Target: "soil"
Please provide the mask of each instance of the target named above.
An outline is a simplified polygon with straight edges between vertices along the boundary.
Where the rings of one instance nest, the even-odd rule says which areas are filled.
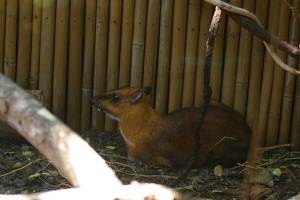
[[[254,169],[250,168],[245,163],[229,169],[215,168],[204,168],[192,170],[187,177],[174,187],[177,191],[196,197],[215,199],[245,199],[244,194],[249,194],[252,199],[258,197],[261,199],[287,199],[297,195],[300,191],[300,152],[292,152],[283,147],[263,152],[262,164]],[[3,141],[0,141],[0,194],[24,194],[33,193],[71,187],[68,183],[51,164],[48,160],[29,144],[16,144]],[[166,185],[170,185],[182,171],[184,169],[171,169],[156,165],[147,167],[136,162],[129,161],[126,156],[126,149],[120,134],[115,134],[98,131],[94,131],[83,134],[82,136],[107,162],[110,167],[114,170],[121,181],[125,184],[129,184],[132,180],[136,180],[140,182],[157,183]],[[245,170],[250,172],[250,184],[242,184]],[[253,171],[258,172],[253,175]]]

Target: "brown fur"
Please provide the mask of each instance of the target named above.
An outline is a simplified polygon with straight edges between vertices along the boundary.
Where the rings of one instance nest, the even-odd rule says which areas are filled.
[[[176,110],[164,116],[160,116],[151,106],[146,96],[150,93],[150,87],[146,87],[142,89],[128,87],[110,91],[100,96],[93,97],[90,101],[91,104],[97,107],[113,118],[119,121],[119,128],[125,142],[129,158],[142,162],[145,164],[150,165],[158,163],[170,167],[181,167],[186,166],[190,159],[194,146],[193,139],[195,125],[200,112],[200,108],[185,108]],[[227,167],[235,165],[239,162],[245,162],[250,140],[251,130],[240,114],[228,107],[217,102],[212,102],[200,131],[200,148],[195,167],[200,167],[207,165],[220,164]]]

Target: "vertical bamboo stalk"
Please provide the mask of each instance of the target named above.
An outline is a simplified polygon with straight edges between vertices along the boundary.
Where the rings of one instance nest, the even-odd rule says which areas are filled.
[[[247,109],[247,113],[246,117],[248,124],[249,124],[251,128],[257,115],[257,111],[259,106],[259,102],[260,96],[262,72],[263,67],[264,51],[264,46],[261,40],[256,37],[253,37],[252,45],[251,60],[250,72],[249,81],[249,87]],[[266,27],[267,21],[267,14],[266,10],[268,9],[269,2],[267,1],[260,1],[256,3],[255,15],[257,16],[261,23],[263,27]]]
[[[173,4],[174,4],[173,0],[164,0],[161,5],[160,30],[160,36],[158,60],[157,78],[155,108],[157,112],[164,115],[167,111],[168,84],[169,80],[170,57],[171,51],[171,43],[173,12]]]
[[[17,30],[18,10],[18,0],[9,0],[11,1],[7,1],[6,8],[6,17],[5,38],[5,45],[4,66],[4,74],[5,76],[11,78],[9,79],[15,80],[17,56]]]
[[[197,65],[196,77],[195,92],[195,98],[194,105],[195,107],[199,107],[203,102],[203,79],[204,75],[203,73],[205,58],[206,47],[206,43],[208,36],[210,24],[211,20],[207,20],[212,18],[213,12],[213,7],[211,4],[202,1],[201,12],[199,37],[198,44]]]
[[[185,44],[186,29],[187,9],[187,0],[183,0],[181,1],[175,1],[174,4],[173,26],[172,37],[172,47],[171,58],[170,75],[169,98],[168,110],[169,112],[182,106],[182,99],[183,77],[184,60]]]
[[[42,1],[38,0],[33,0],[33,8],[32,27],[32,35],[31,54],[31,60],[30,77],[29,88],[34,90],[38,89],[39,75],[40,52],[41,34],[42,11]]]
[[[19,10],[19,18],[18,39],[18,46],[17,65],[16,82],[22,87],[26,89],[28,89],[29,85],[30,67],[30,54],[31,44],[32,22],[32,0],[22,0],[24,1],[20,1]]]
[[[55,0],[49,0],[47,1],[43,1],[42,6],[42,22],[41,41],[41,45],[42,47],[40,53],[40,58],[39,81],[39,87],[43,92],[45,100],[45,104],[50,110],[52,107],[52,96],[53,72],[53,68],[54,40],[55,17]]]
[[[109,12],[109,0],[97,0],[97,8],[96,29],[95,54],[94,71],[94,75],[93,94],[96,95],[102,94],[106,89],[106,78],[107,56],[108,34]],[[104,129],[104,115],[97,110],[93,108],[93,127],[97,129]]]
[[[213,50],[212,58],[211,63],[211,77],[210,75],[212,94],[212,99],[219,101],[221,100],[222,77],[223,69],[224,44],[225,36],[224,38],[225,32],[225,18],[224,14],[222,14],[219,22],[219,26],[217,35],[215,38],[215,42]]]
[[[262,82],[260,100],[259,111],[257,121],[258,119],[257,130],[252,130],[260,137],[262,138],[258,139],[263,142],[264,141],[265,141],[266,136],[266,132],[268,120],[268,113],[270,104],[271,92],[273,80],[274,62],[270,55],[266,52],[265,54],[264,61],[264,65]],[[269,9],[268,22],[268,31],[273,34],[277,34],[279,14],[278,16],[278,14],[280,9],[280,2],[274,1],[270,1]],[[264,144],[260,144],[258,145],[262,145]]]
[[[70,30],[69,53],[69,61],[68,76],[67,111],[67,121],[68,125],[76,131],[80,131],[81,112],[80,114],[81,103],[81,99],[82,75],[83,53],[83,26],[84,22],[83,18],[84,14],[84,9],[85,1],[81,0],[71,0],[70,13]]]
[[[222,91],[221,102],[230,107],[233,107],[234,103],[234,99],[235,81],[237,69],[237,61],[239,49],[238,47],[239,43],[240,35],[240,25],[235,22],[231,19],[229,17],[227,25],[226,44],[226,50],[224,60],[224,71],[223,76]],[[242,0],[233,0],[235,1],[230,1],[231,4],[236,6],[238,7],[242,7]],[[268,1],[263,1],[266,2]]]
[[[279,138],[279,144],[289,143],[289,136],[291,128],[292,121],[291,116],[292,118],[293,108],[294,95],[295,87],[295,75],[286,72],[285,77],[284,89],[283,93],[282,108],[280,121]],[[291,12],[291,19],[289,33],[289,43],[294,46],[297,46],[299,43],[299,34],[300,36],[299,25],[300,25],[298,16],[295,12]],[[297,59],[290,56],[287,56],[287,64],[293,68],[297,68]],[[292,5],[295,11],[299,12],[300,10],[300,1],[296,0],[295,2],[294,0]],[[288,5],[284,5],[282,6],[286,6]]]
[[[293,114],[293,118],[291,134],[291,142],[293,145],[293,149],[295,150],[299,150],[300,148],[300,122],[299,124],[300,118],[300,79],[298,75],[296,82],[295,97],[294,106],[293,110],[294,110]],[[298,70],[300,70],[300,62],[298,62]]]
[[[146,23],[147,5],[147,1],[143,0],[136,0],[135,5],[136,9],[135,10],[134,22],[134,26],[132,50],[132,59],[131,76],[131,80],[130,85],[138,87],[142,87],[143,69],[144,57],[145,45]]]
[[[284,84],[285,70],[284,70],[276,64],[275,63],[274,76],[274,80],[272,88],[272,93],[271,100],[268,123],[267,132],[267,145],[273,145],[277,144],[279,124],[280,122],[281,107],[282,99],[283,88]],[[286,41],[288,40],[289,25],[290,17],[290,12],[289,8],[283,0],[281,3],[278,32],[278,37]],[[277,51],[277,54],[285,63],[286,59],[286,53],[285,53],[281,51]],[[291,2],[289,1],[287,0],[287,2]]]
[[[252,37],[252,33],[251,33],[245,29],[242,29],[241,34],[239,46],[239,52],[238,59],[237,72],[235,90],[234,105],[234,109],[239,112],[244,116],[246,111],[246,104],[248,88],[249,80],[249,73],[250,59],[251,49]],[[245,1],[243,5],[244,8],[251,12],[253,12],[255,4],[255,1],[251,0],[253,1]]]
[[[120,54],[121,27],[122,21],[121,22],[122,12],[122,1],[118,0],[111,0],[110,3],[109,32],[108,55],[107,76],[108,77],[107,82],[107,90],[109,90],[117,88],[118,84],[118,76]],[[105,128],[106,130],[111,132],[116,131],[116,122],[106,117],[105,122]]]
[[[185,64],[184,71],[183,94],[182,107],[188,107],[193,106],[194,102],[195,80],[197,60],[197,54],[199,34],[199,28],[201,5],[201,1],[199,0],[192,0],[194,1],[189,1],[188,13],[187,32],[186,41]]]
[[[68,52],[69,30],[69,20],[70,0],[58,0],[56,8],[56,16],[55,39],[54,63],[53,80],[53,88],[52,109],[53,113],[59,118],[64,121],[66,118],[66,98],[67,84]]]
[[[3,73],[4,71],[4,61],[5,43],[5,30],[6,8],[6,1],[4,0],[0,0],[0,30],[3,30],[1,31],[0,32],[0,73]]]
[[[81,113],[82,117],[81,122],[81,132],[85,132],[91,128],[91,119],[92,109],[88,102],[92,96],[93,76],[94,57],[95,45],[95,32],[96,16],[97,0],[90,0],[86,1],[85,28],[84,54],[83,61],[83,68],[82,91],[82,100]]]
[[[143,85],[146,86],[152,86],[152,90],[151,101],[154,105],[155,89],[157,58],[159,34],[159,22],[160,4],[160,0],[151,0],[149,1],[148,2],[148,9],[147,14],[148,12],[147,21],[146,36],[145,57],[144,68]]]
[[[121,45],[120,60],[120,68],[119,72],[121,75],[119,78],[119,87],[129,86],[130,82],[130,77],[131,61],[132,51],[133,31],[134,17],[134,13],[135,1],[133,0],[127,0],[123,2],[123,6],[122,27]]]

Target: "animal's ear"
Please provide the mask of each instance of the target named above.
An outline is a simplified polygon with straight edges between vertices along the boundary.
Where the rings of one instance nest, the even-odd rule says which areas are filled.
[[[144,93],[140,90],[138,90],[132,94],[131,97],[131,102],[134,103],[138,101],[142,98],[143,94]]]
[[[149,95],[151,92],[151,86],[146,86],[144,87],[140,90],[146,93],[146,95]]]

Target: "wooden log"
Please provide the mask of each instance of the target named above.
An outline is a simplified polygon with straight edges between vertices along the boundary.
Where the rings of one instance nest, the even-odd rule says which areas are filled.
[[[156,111],[161,114],[165,114],[167,111],[167,105],[169,77],[170,60],[171,48],[172,23],[173,9],[173,4],[174,4],[173,0],[165,0],[167,1],[162,1],[161,10],[160,28],[160,32],[159,39],[160,37],[159,48],[158,60],[157,73],[157,83],[156,87],[155,106]]]
[[[17,53],[16,55],[17,49],[17,31],[18,11],[18,0],[12,0],[6,2],[6,14],[5,41],[5,45],[4,66],[4,75],[8,77],[13,80],[15,80],[16,76],[16,71]]]
[[[187,15],[187,10],[188,0],[183,0],[181,1],[175,1],[174,4],[173,26],[172,35],[172,45],[171,58],[170,73],[169,92],[168,113],[176,109],[181,107],[182,103],[182,99],[183,77],[184,60],[185,44],[186,31]]]
[[[226,105],[232,108],[234,104],[234,100],[235,82],[237,67],[237,61],[239,49],[238,47],[239,43],[240,35],[240,31],[241,27],[235,22],[232,19],[228,18],[227,26],[226,43],[226,48],[224,60],[224,70],[223,77],[222,90],[222,94],[221,101]],[[242,0],[233,0],[235,1],[230,1],[231,4],[238,7],[242,7]]]
[[[93,95],[98,95],[104,93],[106,90],[106,75],[107,59],[108,35],[109,13],[109,0],[97,0],[97,6],[96,29],[95,53],[94,70],[94,74],[93,81],[94,79],[93,88]],[[93,128],[98,129],[104,129],[104,114],[93,108],[93,116],[92,120]]]
[[[182,107],[190,107],[194,105],[195,83],[196,74],[197,60],[198,41],[199,37],[200,20],[201,8],[201,1],[197,0],[193,0],[195,1],[189,1],[188,10],[187,34],[186,39],[186,45],[184,72],[183,88],[183,92]]]
[[[147,17],[146,36],[145,57],[143,75],[143,85],[146,86],[151,86],[152,88],[150,99],[151,104],[154,105],[154,101],[156,89],[156,75],[158,50],[159,36],[159,27],[160,7],[161,1],[159,0],[152,0],[148,2]]]
[[[16,79],[16,83],[20,85],[22,88],[27,89],[29,88],[30,67],[31,51],[31,46],[32,24],[32,10],[33,4],[32,0],[23,0],[25,1],[20,1],[19,9],[19,17],[18,38],[18,43],[17,64]]]
[[[54,48],[55,14],[55,0],[49,0],[47,1],[43,1],[42,6],[42,13],[41,46],[43,47],[40,52],[39,85],[39,89],[43,90],[44,93],[46,106],[51,110],[52,106],[52,97],[53,79],[53,75],[54,53]]]
[[[121,16],[122,18],[122,1],[118,0],[111,0],[110,3],[110,9],[109,26],[109,30],[108,53],[107,76],[107,85],[106,90],[111,90],[117,88],[118,86],[119,69],[120,53],[121,29],[122,21]],[[108,117],[106,117],[105,120],[105,130],[109,131],[110,132],[116,132],[116,128],[117,128],[116,122]]]
[[[70,30],[69,43],[68,78],[68,82],[67,105],[67,123],[73,130],[78,131],[80,130],[81,115],[80,110],[81,112],[81,100],[82,74],[83,52],[83,39],[84,9],[85,1],[81,0],[72,0],[70,5]]]
[[[115,187],[121,185],[121,183],[115,176],[112,170],[108,168],[103,159],[77,134],[65,125],[32,97],[18,86],[1,74],[0,75],[0,117],[17,131],[21,135],[43,154],[60,172],[74,187],[98,188],[102,188],[110,185]],[[99,182],[100,178],[103,182]]]
[[[296,83],[295,94],[295,98],[293,110],[294,110],[293,115],[293,119],[291,133],[291,142],[293,146],[293,150],[298,150],[299,152],[300,146],[300,122],[299,124],[300,118],[300,79],[298,78],[297,77]],[[298,62],[298,69],[300,69],[300,62]]]
[[[86,2],[85,17],[85,30],[84,49],[83,64],[82,95],[81,116],[82,114],[81,123],[81,132],[85,132],[91,129],[91,121],[92,109],[88,102],[91,97],[93,96],[92,92],[93,84],[93,71],[94,63],[95,55],[94,57],[95,47],[95,32],[96,28],[95,26],[96,22],[97,0],[90,0]]]
[[[257,117],[257,115],[259,107],[259,102],[261,90],[262,76],[263,69],[264,53],[264,46],[262,42],[259,38],[255,37],[253,37],[252,43],[251,62],[249,78],[249,85],[247,105],[247,110],[246,119],[251,128],[252,127],[253,127],[254,122]],[[262,26],[266,27],[268,14],[269,13],[265,12],[268,8],[269,2],[267,1],[259,1],[259,3],[256,3],[255,14],[261,22]]]
[[[272,89],[271,101],[268,120],[267,133],[267,139],[266,144],[271,146],[277,144],[279,126],[280,122],[281,108],[283,92],[284,81],[285,75],[285,70],[280,67],[275,63],[273,82]],[[280,8],[280,12],[278,32],[278,37],[286,41],[288,40],[289,34],[289,26],[290,18],[290,9],[285,2],[281,2]],[[287,54],[281,51],[278,51],[277,54],[284,62],[286,62]],[[292,2],[287,0],[286,2]]]
[[[66,114],[67,110],[66,106],[67,88],[67,80],[68,76],[67,72],[68,66],[69,34],[69,28],[70,0],[58,0],[56,7],[56,14],[55,37],[55,46],[54,55],[53,88],[52,107],[52,111],[57,117],[63,121],[67,120],[66,119]]]
[[[119,78],[119,86],[117,87],[122,87],[129,86],[130,84],[131,63],[132,51],[133,31],[134,19],[135,1],[133,0],[125,0],[127,1],[123,1],[122,30],[121,42],[120,63],[120,69],[119,73],[122,75]]]
[[[32,32],[31,57],[30,78],[29,84],[29,88],[32,89],[38,89],[39,79],[39,74],[40,54],[41,32],[42,12],[42,1],[38,0],[33,0],[33,9],[32,28]]]
[[[259,141],[263,142],[262,143],[258,145],[264,145],[266,134],[267,125],[269,108],[271,99],[270,100],[273,80],[274,64],[274,62],[270,55],[265,51],[264,63],[261,91],[260,100],[259,111],[257,119],[257,130],[253,130],[254,133],[255,131],[260,138]],[[272,34],[277,33],[279,16],[278,14],[280,9],[280,3],[276,1],[271,1],[269,6],[270,10],[268,17],[269,19],[268,24],[268,28],[269,32],[274,33]]]
[[[279,133],[278,143],[280,144],[284,144],[289,143],[290,135],[292,128],[292,124],[293,120],[292,118],[294,110],[293,106],[295,101],[295,90],[296,76],[290,73],[286,73],[285,75],[285,79],[283,93],[282,105],[282,109],[280,118]],[[291,12],[291,17],[289,35],[289,43],[294,46],[297,46],[299,43],[299,37],[300,33],[299,28],[300,25],[298,16],[295,12]],[[290,56],[287,56],[287,64],[292,67],[297,69],[297,59]],[[300,1],[293,1],[292,5],[295,11],[299,12],[300,10]],[[294,142],[293,140],[292,143]]]
[[[16,130],[11,127],[5,122],[1,120],[0,121],[0,140],[17,143],[25,143],[26,141]],[[44,105],[44,99],[43,92],[40,90],[27,90],[26,92],[30,94],[42,105]]]
[[[3,73],[4,73],[4,64],[5,40],[5,30],[6,12],[6,0],[0,0],[0,30],[3,30],[1,31],[0,32],[0,65],[0,72]]]
[[[246,103],[248,90],[249,82],[249,75],[250,59],[251,47],[252,39],[252,35],[248,30],[242,29],[240,38],[238,59],[237,72],[235,87],[234,108],[237,111],[243,115],[241,116],[245,116],[246,110]],[[253,12],[255,7],[255,2],[253,1],[246,1],[243,3],[243,7],[251,12]]]
[[[135,9],[134,20],[134,30],[133,34],[132,53],[132,57],[131,76],[130,85],[133,86],[138,87],[142,87],[143,80],[143,67],[144,61],[145,43],[146,27],[147,5],[147,1],[143,0],[136,0],[135,3],[135,8],[139,9]]]

